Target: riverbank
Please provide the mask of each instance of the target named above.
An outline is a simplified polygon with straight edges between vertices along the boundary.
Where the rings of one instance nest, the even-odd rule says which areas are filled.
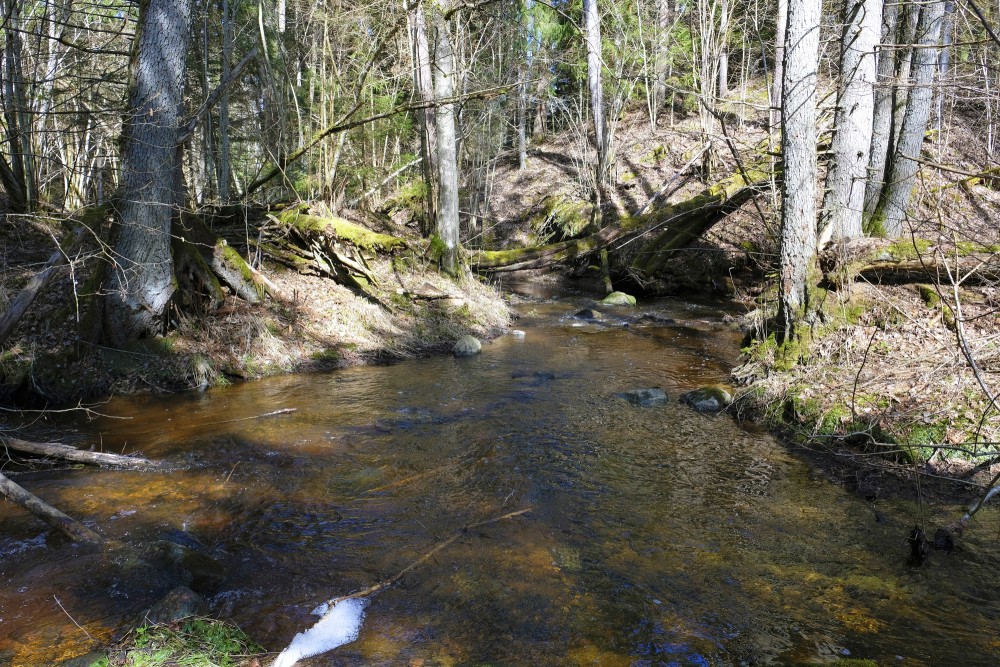
[[[510,313],[497,285],[466,272],[454,279],[440,273],[429,256],[430,244],[403,226],[388,230],[406,241],[406,248],[392,254],[371,254],[365,259],[375,281],[364,293],[324,277],[303,274],[271,263],[261,267],[282,298],[268,298],[253,304],[230,293],[216,310],[171,307],[169,327],[164,335],[138,340],[119,350],[106,347],[87,335],[97,288],[90,279],[105,259],[93,240],[35,301],[7,340],[0,362],[0,400],[9,405],[56,407],[128,393],[188,391],[286,373],[320,370],[410,358],[449,351],[456,340],[466,334],[489,340],[509,327]],[[54,218],[7,216],[0,224],[0,240],[5,250],[1,311],[54,250],[54,239],[62,234],[64,221]],[[240,230],[220,230],[239,249]]]

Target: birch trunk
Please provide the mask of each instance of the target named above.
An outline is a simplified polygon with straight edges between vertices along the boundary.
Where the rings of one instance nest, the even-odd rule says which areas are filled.
[[[122,160],[122,198],[117,241],[108,274],[105,305],[105,333],[111,342],[118,344],[142,335],[155,333],[161,326],[170,299],[176,287],[171,256],[170,231],[174,213],[177,146],[190,24],[190,0],[150,0],[142,7],[130,99],[130,115],[126,120]]]
[[[842,36],[840,60],[840,89],[835,114],[835,127],[832,145],[832,156],[828,168],[823,209],[825,226],[824,235],[834,239],[861,237],[867,171],[872,140],[874,105],[874,89],[876,74],[875,49],[878,43],[883,0],[848,0],[845,4],[844,31]]]
[[[439,192],[436,225],[436,233],[443,246],[441,253],[441,267],[447,274],[455,275],[458,271],[458,257],[460,248],[459,233],[459,202],[455,103],[438,105],[434,111],[437,147],[437,169]],[[434,96],[438,101],[454,97],[455,81],[454,54],[445,14],[449,8],[442,1],[432,9],[435,32],[434,51]]]
[[[602,65],[600,19],[596,0],[583,0],[585,42],[587,57],[587,82],[594,127],[597,154],[596,183],[598,191],[602,193],[608,178],[608,142],[601,70]]]
[[[876,212],[876,221],[881,217],[885,235],[895,238],[901,234],[917,171],[919,157],[929,117],[933,96],[933,80],[937,67],[941,29],[945,3],[941,0],[926,3],[921,9],[917,30],[917,45],[913,57],[913,85],[910,91],[897,145],[894,151],[889,179],[880,215]]]
[[[893,133],[893,83],[897,60],[897,53],[892,47],[899,29],[900,15],[900,6],[891,0],[884,3],[881,32],[881,42],[877,57],[877,67],[871,144],[864,205],[864,218],[870,218],[876,210],[884,186],[886,166]]]
[[[422,167],[427,188],[426,200],[426,216],[422,230],[425,236],[430,234],[436,217],[437,205],[437,178],[436,133],[434,112],[432,106],[428,106],[416,112],[420,134]],[[414,85],[421,103],[431,103],[434,98],[432,69],[425,16],[422,3],[417,3],[409,10],[413,47],[413,67]]]
[[[816,246],[816,204],[815,199],[817,166],[816,143],[816,95],[821,4],[815,0],[789,0],[785,41],[781,115],[782,119],[783,191],[780,260],[779,328],[777,334],[780,343],[791,340],[796,326],[808,308],[808,281],[815,262]]]

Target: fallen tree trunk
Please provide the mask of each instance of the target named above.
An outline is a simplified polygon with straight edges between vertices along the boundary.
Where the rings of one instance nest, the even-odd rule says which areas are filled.
[[[75,541],[93,544],[98,544],[104,541],[102,537],[95,532],[69,516],[49,505],[0,473],[0,491],[6,498],[30,512],[43,521],[62,532]]]
[[[342,218],[313,216],[297,209],[291,209],[270,217],[273,223],[262,228],[264,238],[259,244],[260,249],[275,260],[303,274],[326,277],[369,295],[372,289],[378,285],[377,278],[369,267],[366,253],[371,256],[391,252],[408,247],[404,239],[374,232]]]
[[[725,216],[739,208],[753,196],[770,186],[770,173],[762,167],[746,170],[745,175],[733,175],[682,202],[655,206],[640,215],[623,219],[587,237],[540,246],[505,250],[475,252],[469,261],[477,271],[496,272],[543,268],[561,262],[584,257],[601,250],[623,237],[651,232],[666,227],[657,237],[643,247],[633,264],[633,269],[650,276],[663,264],[668,252],[688,244]]]
[[[10,303],[9,307],[0,320],[0,345],[5,342],[16,325],[20,320],[38,295],[51,281],[55,276],[59,268],[67,261],[67,257],[82,243],[84,230],[81,226],[75,230],[65,249],[58,247],[49,258],[41,270],[32,277],[27,284]]]
[[[52,457],[72,461],[110,467],[131,469],[146,470],[162,467],[160,463],[143,458],[126,456],[109,453],[85,451],[65,444],[46,442],[31,442],[7,436],[0,436],[0,443],[7,448],[20,452],[41,456]]]
[[[833,244],[820,254],[820,266],[828,283],[837,286],[860,280],[876,283],[902,284],[917,283],[950,284],[954,281],[961,284],[976,285],[1000,281],[1000,255],[992,248],[969,245],[942,249],[925,240],[862,238]]]
[[[648,277],[654,276],[668,259],[671,252],[688,245],[703,234],[717,222],[729,214],[737,210],[754,196],[771,186],[771,174],[762,164],[726,178],[689,199],[674,205],[658,207],[644,216],[651,224],[650,230],[664,228],[661,232],[641,249],[631,265],[632,270]]]

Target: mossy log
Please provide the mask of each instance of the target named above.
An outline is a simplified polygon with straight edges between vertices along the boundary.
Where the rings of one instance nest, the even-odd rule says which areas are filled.
[[[666,228],[642,249],[632,267],[647,275],[652,275],[661,266],[670,251],[687,245],[718,221],[741,206],[754,195],[770,186],[770,173],[761,167],[747,170],[745,176],[733,175],[682,202],[656,205],[643,214],[623,219],[587,237],[540,246],[493,251],[481,251],[472,255],[471,264],[477,271],[496,272],[543,268],[557,263],[584,257],[602,250],[620,238]]]
[[[377,286],[377,279],[368,265],[366,255],[389,254],[407,247],[406,241],[397,237],[374,232],[342,218],[313,216],[295,208],[270,217],[272,222],[263,228],[264,239],[259,245],[261,250],[279,262],[302,273],[327,277],[347,286],[367,293],[373,287]]]
[[[860,279],[875,283],[904,284],[921,283],[951,284],[954,280],[969,285],[1000,282],[1000,248],[969,244],[961,244],[947,248],[939,247],[924,239],[906,239],[892,240],[872,238],[861,238],[832,244],[820,254],[820,264],[826,282],[834,286],[843,286]]]
[[[641,249],[632,263],[632,270],[646,276],[654,276],[669,258],[671,252],[688,245],[727,215],[737,210],[754,196],[771,186],[771,173],[759,165],[728,177],[682,202],[675,204],[656,207],[640,217],[643,229],[663,229],[658,235]]]

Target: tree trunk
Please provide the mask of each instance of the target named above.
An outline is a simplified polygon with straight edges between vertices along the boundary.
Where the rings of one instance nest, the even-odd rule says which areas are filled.
[[[909,94],[898,142],[894,151],[885,197],[874,219],[877,227],[880,218],[884,232],[887,236],[896,237],[901,234],[916,175],[919,166],[918,161],[929,117],[933,94],[932,83],[937,66],[941,27],[944,11],[944,1],[936,0],[922,6],[917,29],[917,47],[914,51],[913,59],[914,81]]]
[[[832,154],[828,167],[823,207],[825,234],[834,239],[858,237],[862,235],[863,209],[873,125],[874,101],[873,92],[876,71],[875,50],[879,37],[879,25],[882,13],[882,0],[847,0],[845,4],[844,29],[841,42],[839,99],[836,107]]]
[[[437,169],[436,152],[437,148],[434,112],[430,105],[434,99],[432,70],[425,16],[422,3],[415,3],[409,11],[413,46],[413,66],[414,86],[420,101],[428,105],[416,112],[419,129],[423,172],[427,190],[425,197],[425,218],[422,231],[425,236],[429,236],[436,218],[437,204]]]
[[[953,43],[954,21],[956,6],[954,0],[946,0],[944,10],[941,33],[941,47],[938,62],[938,79],[939,83],[947,80],[950,73],[950,64],[951,47]],[[944,124],[944,91],[943,87],[936,92],[936,110],[935,117],[938,140],[942,141],[941,136]]]
[[[770,130],[773,135],[780,130],[781,120],[782,94],[784,65],[785,39],[787,20],[788,0],[778,0],[775,30],[775,56],[773,78],[771,84]]]
[[[583,5],[585,40],[587,59],[587,82],[594,127],[597,158],[596,185],[599,193],[603,192],[609,176],[608,154],[609,150],[605,112],[601,69],[602,61],[600,18],[596,0],[584,0]]]
[[[229,189],[231,178],[229,95],[227,89],[219,99],[219,157],[217,165],[218,192],[220,201],[224,206],[229,200]],[[222,0],[221,12],[222,26],[222,49],[220,82],[225,83],[230,75],[232,55],[235,40],[234,35],[232,9],[228,0]]]
[[[455,104],[442,104],[434,109],[437,146],[437,164],[439,195],[436,224],[436,233],[442,245],[440,259],[442,270],[451,275],[457,275],[460,248],[459,205],[456,123]],[[432,15],[435,29],[434,64],[434,95],[436,100],[444,100],[453,97],[455,86],[455,69],[454,56],[448,22],[445,17],[448,8],[442,4],[434,8]]]
[[[85,543],[96,544],[103,542],[102,537],[82,524],[44,502],[18,485],[2,474],[0,474],[0,493],[14,503],[29,511],[39,518],[68,536],[72,540]]]
[[[112,343],[119,344],[142,335],[155,333],[161,328],[169,301],[175,289],[170,239],[171,221],[175,214],[175,166],[190,25],[190,0],[149,0],[140,16],[137,55],[130,96],[130,115],[127,119],[122,158],[122,199],[117,240],[106,287],[105,332]]]
[[[885,183],[885,171],[890,147],[893,142],[893,83],[897,60],[897,52],[890,46],[895,42],[899,29],[900,6],[891,0],[883,3],[883,10],[880,47],[877,56],[877,67],[871,143],[864,206],[864,219],[870,218],[876,210]]]
[[[816,144],[816,95],[821,4],[813,0],[789,0],[785,45],[782,99],[783,192],[780,257],[780,289],[778,319],[778,343],[791,341],[796,326],[808,309],[809,278],[815,264],[816,242],[816,205],[815,198],[817,165]]]
[[[721,100],[727,97],[729,92],[728,86],[729,72],[728,68],[729,60],[729,52],[728,45],[729,31],[730,11],[729,0],[721,0],[720,7],[719,40],[719,51],[717,68],[718,70],[718,95]]]
[[[127,456],[110,453],[88,451],[60,443],[27,441],[9,436],[0,436],[0,443],[4,447],[20,452],[34,455],[107,467],[142,470],[148,470],[163,467],[159,462],[140,457]]]
[[[667,84],[670,60],[670,32],[673,20],[672,4],[673,0],[656,0],[657,22],[655,60],[654,114],[657,118],[664,105],[668,94]]]

